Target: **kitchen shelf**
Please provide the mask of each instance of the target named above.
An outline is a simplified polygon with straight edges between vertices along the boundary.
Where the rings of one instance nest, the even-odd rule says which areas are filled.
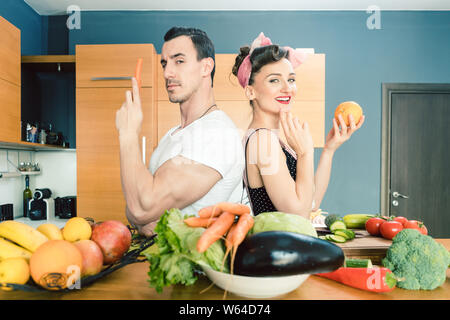
[[[75,63],[75,55],[25,55],[21,57],[21,62],[24,63]]]
[[[33,143],[21,141],[16,143],[0,142],[0,149],[26,150],[29,151],[76,151],[76,149],[74,148],[67,148],[60,146],[51,145],[45,144]]]

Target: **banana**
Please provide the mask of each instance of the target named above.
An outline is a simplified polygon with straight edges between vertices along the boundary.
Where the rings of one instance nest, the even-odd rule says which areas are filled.
[[[43,234],[50,240],[63,240],[63,236],[61,230],[56,225],[49,223],[45,223],[40,225],[37,227],[37,230]]]
[[[35,252],[38,247],[49,239],[47,237],[32,227],[26,224],[12,220],[8,220],[0,223],[0,236],[12,241],[30,251]]]
[[[20,257],[29,260],[32,254],[30,251],[23,248],[9,241],[2,238],[0,238],[0,260],[4,259]]]

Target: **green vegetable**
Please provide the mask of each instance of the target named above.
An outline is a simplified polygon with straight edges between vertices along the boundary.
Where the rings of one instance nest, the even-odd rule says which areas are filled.
[[[355,234],[352,230],[344,229],[336,229],[332,232],[336,235],[338,235],[343,237],[348,240],[351,240],[355,238]]]
[[[259,214],[255,217],[254,222],[254,227],[250,230],[249,235],[261,232],[268,231],[285,231],[308,235],[310,236],[317,237],[318,236],[316,231],[309,219],[304,218],[298,215],[291,214],[279,212],[267,212]]]
[[[223,241],[217,241],[210,246],[204,253],[199,253],[196,249],[196,245],[199,238],[205,229],[203,228],[193,228],[186,225],[183,220],[188,216],[184,216],[179,209],[174,208],[166,211],[160,219],[155,229],[157,234],[156,241],[156,247],[151,250],[143,252],[150,263],[150,269],[148,273],[150,286],[155,288],[160,294],[165,286],[176,284],[192,285],[197,279],[196,272],[201,270],[200,264],[208,265],[216,271],[229,272],[227,263],[224,264],[223,270],[221,270],[225,253]]]
[[[326,240],[327,240],[338,243],[343,243],[347,241],[344,237],[336,235],[332,234],[334,235],[326,235]]]
[[[366,221],[370,218],[374,216],[373,215],[363,214],[348,214],[343,217],[343,221],[344,221],[347,228],[354,229],[365,229],[365,225]]]
[[[372,268],[373,266],[372,261],[369,259],[345,259],[344,266],[344,267],[357,268]]]
[[[402,229],[393,239],[392,244],[387,251],[386,256],[382,261],[383,265],[391,270],[397,278],[401,279],[397,285],[398,287],[411,290],[432,290],[442,285],[446,280],[446,271],[450,261],[450,254],[443,245],[435,241],[432,237],[421,234],[418,230],[412,229]]]
[[[336,221],[343,221],[342,217],[336,214],[331,214],[326,217],[324,222],[328,229],[331,225],[332,224]]]
[[[329,227],[330,231],[334,232],[335,231],[340,229],[341,230],[346,229],[346,226],[344,222],[340,220],[335,220]]]

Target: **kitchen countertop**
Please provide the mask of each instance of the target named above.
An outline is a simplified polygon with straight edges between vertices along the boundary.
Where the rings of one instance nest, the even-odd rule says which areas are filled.
[[[147,273],[149,269],[148,261],[129,265],[110,274],[85,288],[77,289],[67,293],[51,292],[28,292],[18,291],[4,292],[0,291],[0,300],[21,299],[19,300],[40,299],[65,300],[193,300],[223,300],[224,291],[214,285],[204,293],[199,293],[211,284],[208,278],[201,275],[195,285],[189,286],[177,285],[165,288],[162,294],[158,294],[154,289],[149,287]],[[311,276],[297,289],[287,294],[271,299],[294,300],[450,300],[450,269],[447,269],[447,280],[441,287],[431,291],[421,290],[416,291],[397,288],[390,293],[374,293],[352,288],[330,280],[316,276]],[[227,299],[234,300],[249,300],[233,294],[227,292]],[[450,239],[435,239],[450,250]]]

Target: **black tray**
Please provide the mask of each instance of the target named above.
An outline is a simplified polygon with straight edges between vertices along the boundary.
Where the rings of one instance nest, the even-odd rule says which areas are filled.
[[[142,251],[154,244],[155,240],[156,234],[149,237],[138,236],[137,234],[133,234],[132,242],[130,248],[131,248],[119,261],[107,266],[99,273],[95,275],[84,277],[80,279],[80,289],[84,288],[115,271],[127,265],[147,261],[145,257],[140,255]],[[54,291],[61,292],[69,292],[74,289],[67,288],[59,290],[48,290],[41,287],[34,283],[34,281],[30,278],[28,284],[20,285],[21,284],[4,283],[0,284],[0,289],[9,290],[18,290],[30,292]]]

